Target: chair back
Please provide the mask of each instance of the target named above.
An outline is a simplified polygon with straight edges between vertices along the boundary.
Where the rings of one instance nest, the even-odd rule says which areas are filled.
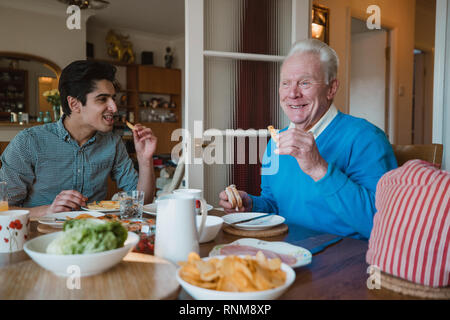
[[[405,163],[410,160],[417,159],[423,160],[433,164],[440,168],[442,164],[443,152],[443,144],[428,144],[426,145],[392,145],[399,167]]]
[[[185,160],[183,155],[179,159],[178,163],[173,176],[172,180],[170,184],[166,185],[162,191],[165,193],[171,193],[173,190],[178,189],[184,177],[185,169]]]

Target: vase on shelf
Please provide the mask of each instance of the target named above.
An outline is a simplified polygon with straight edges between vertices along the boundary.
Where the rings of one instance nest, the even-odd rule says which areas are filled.
[[[53,111],[54,121],[58,121],[59,120],[61,115],[60,114],[61,106],[57,105],[54,105],[53,107]]]
[[[42,111],[38,113],[40,114],[39,115],[36,120],[38,123],[43,122],[43,120],[44,116]]]
[[[52,122],[52,120],[51,116],[50,111],[47,111],[45,114],[44,119],[43,117],[43,121],[44,123],[48,123]]]

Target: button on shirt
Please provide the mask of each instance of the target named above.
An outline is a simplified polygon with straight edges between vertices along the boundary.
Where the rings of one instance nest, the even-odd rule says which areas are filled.
[[[106,196],[108,175],[117,182],[118,187],[126,191],[136,189],[138,181],[138,175],[122,141],[120,137],[110,132],[106,133],[98,132],[82,146],[79,146],[64,127],[62,118],[57,122],[29,128],[18,133],[5,150],[1,156],[2,166],[0,170],[0,179],[7,182],[9,203],[14,206],[32,207],[51,204],[59,193],[63,190],[75,190],[87,197],[89,201],[104,200]]]

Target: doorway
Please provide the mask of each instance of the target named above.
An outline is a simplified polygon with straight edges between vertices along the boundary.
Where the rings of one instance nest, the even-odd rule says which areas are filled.
[[[366,22],[352,17],[351,28],[351,68],[350,91],[350,100],[349,113],[354,116],[366,119],[389,135],[389,94],[390,64],[389,31],[385,29],[373,30],[367,29]]]
[[[412,121],[412,138],[413,144],[432,144],[432,122],[433,88],[433,53],[417,49],[414,50],[414,83],[413,88]]]

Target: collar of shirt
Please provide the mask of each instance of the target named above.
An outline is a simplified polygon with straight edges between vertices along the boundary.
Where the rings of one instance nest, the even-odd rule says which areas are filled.
[[[308,132],[309,132],[313,133],[314,139],[318,139],[316,138],[321,134],[337,115],[338,111],[334,104],[332,104],[326,113],[319,120]],[[291,122],[289,128],[290,129],[295,127],[295,124]]]
[[[66,116],[67,115],[63,114],[56,124],[57,129],[57,133],[60,138],[67,142],[68,141],[71,139],[71,135],[70,134],[65,127],[63,123],[64,119]],[[100,133],[99,132],[95,132],[97,133],[84,144],[87,145],[94,142],[96,140],[96,136]]]
[[[67,115],[63,114],[56,124],[57,129],[57,133],[59,137],[65,141],[68,141],[69,137],[70,139],[70,135],[69,133],[64,126],[63,121]]]

